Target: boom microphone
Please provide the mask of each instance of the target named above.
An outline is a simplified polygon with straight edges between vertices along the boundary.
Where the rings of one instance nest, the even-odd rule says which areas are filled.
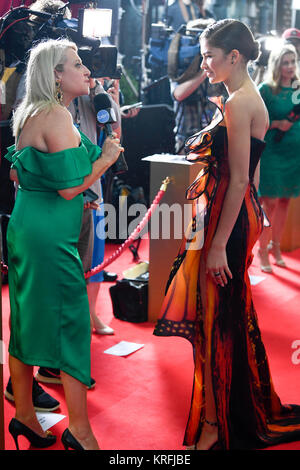
[[[107,136],[112,136],[113,132],[112,128],[112,124],[117,122],[115,111],[112,107],[110,99],[107,93],[101,93],[96,95],[94,99],[94,106],[95,108],[97,121],[101,127],[103,127],[105,131]],[[116,162],[112,166],[112,171],[116,174],[120,174],[126,172],[128,168],[123,152],[121,152]]]

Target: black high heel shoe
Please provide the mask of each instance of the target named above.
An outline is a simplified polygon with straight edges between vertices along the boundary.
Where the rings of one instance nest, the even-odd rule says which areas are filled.
[[[50,431],[46,431],[47,435],[45,438],[37,434],[28,427],[19,421],[14,417],[9,424],[9,431],[14,439],[17,451],[19,449],[18,440],[18,436],[22,435],[27,438],[32,446],[38,448],[44,448],[48,447],[52,445],[56,442],[56,436],[52,435]]]
[[[70,448],[77,451],[81,451],[85,450],[82,446],[74,437],[71,433],[68,428],[66,428],[62,435],[61,440],[65,448],[65,450],[68,450]]]

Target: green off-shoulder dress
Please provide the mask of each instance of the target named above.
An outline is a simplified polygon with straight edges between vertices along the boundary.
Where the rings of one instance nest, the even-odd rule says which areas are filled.
[[[292,126],[284,135],[281,141],[278,142],[274,139],[278,129],[269,129],[265,137],[266,146],[261,156],[260,173],[259,196],[274,198],[285,198],[298,197],[300,194],[300,120],[297,120]],[[279,94],[273,94],[272,89],[267,83],[263,82],[258,88],[268,110],[270,121],[285,119],[299,100],[299,91],[291,87],[281,87]]]
[[[82,184],[84,177],[92,172],[92,163],[101,155],[101,149],[81,133],[81,142],[79,147],[53,153],[43,153],[29,146],[17,151],[14,146],[9,147],[6,157],[17,171],[19,183],[15,205],[9,223],[7,234],[9,278],[9,289],[11,312],[11,333],[9,347],[9,353],[26,364],[47,367],[58,368],[89,386],[90,382],[90,320],[88,298],[82,265],[77,248],[83,212],[83,196],[81,193],[69,201],[59,195],[58,190],[69,188]]]

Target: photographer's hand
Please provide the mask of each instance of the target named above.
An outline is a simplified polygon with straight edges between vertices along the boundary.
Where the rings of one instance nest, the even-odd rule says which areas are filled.
[[[123,118],[132,118],[136,116],[139,112],[141,108],[140,106],[134,107],[128,106],[124,106],[120,108],[121,112],[122,119]]]
[[[107,90],[107,93],[110,95],[117,105],[119,105],[119,80],[117,80],[115,79],[112,84]]]

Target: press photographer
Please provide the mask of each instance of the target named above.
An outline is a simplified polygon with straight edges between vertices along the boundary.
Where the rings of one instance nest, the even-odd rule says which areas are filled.
[[[184,153],[184,144],[187,138],[199,130],[208,125],[215,110],[215,105],[209,102],[208,97],[222,94],[226,94],[223,86],[210,84],[205,74],[200,68],[202,59],[200,51],[199,36],[205,27],[209,24],[213,23],[213,20],[200,20],[189,22],[186,28],[182,28],[172,39],[168,53],[168,73],[170,80],[170,84],[171,94],[174,100],[175,121],[176,121],[175,133],[176,145],[175,151],[179,154]]]

